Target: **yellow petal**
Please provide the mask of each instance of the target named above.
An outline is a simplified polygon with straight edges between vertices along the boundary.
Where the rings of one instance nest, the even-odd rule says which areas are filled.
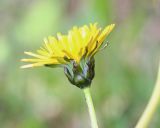
[[[40,55],[30,52],[23,52],[26,54],[37,58],[44,59],[47,57]]]
[[[106,37],[112,30],[115,26],[115,24],[110,24],[112,25],[107,26],[102,32],[98,38],[98,42],[101,43],[103,42]]]

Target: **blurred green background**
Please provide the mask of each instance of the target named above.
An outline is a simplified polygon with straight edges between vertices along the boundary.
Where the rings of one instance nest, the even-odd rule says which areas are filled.
[[[20,69],[19,67],[25,63],[18,61],[22,58],[27,57],[22,53],[25,51],[34,51],[42,45],[44,37],[51,35],[55,36],[57,32],[61,32],[65,34],[74,25],[80,26],[86,24],[97,22],[103,27],[114,22],[117,26],[107,39],[110,43],[109,47],[96,55],[96,75],[93,81],[91,90],[96,110],[99,126],[101,128],[133,128],[144,109],[151,94],[156,78],[158,66],[158,61],[160,53],[160,1],[156,0],[80,0],[0,0],[0,128],[90,128],[90,122],[87,109],[82,91],[69,83],[63,72],[63,69],[57,68],[56,69],[48,68]],[[150,128],[160,128],[160,108],[151,122]]]

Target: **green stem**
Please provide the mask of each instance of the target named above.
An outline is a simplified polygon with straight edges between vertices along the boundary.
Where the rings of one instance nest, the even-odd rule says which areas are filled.
[[[98,128],[98,126],[95,112],[92,100],[90,92],[90,88],[88,87],[86,88],[84,88],[83,91],[85,96],[86,102],[88,106],[89,113],[91,121],[91,124],[92,128]]]
[[[153,116],[160,102],[160,66],[159,64],[159,69],[157,79],[156,84],[153,91],[152,95],[144,112],[141,117],[135,128],[147,128],[149,124],[150,123]]]

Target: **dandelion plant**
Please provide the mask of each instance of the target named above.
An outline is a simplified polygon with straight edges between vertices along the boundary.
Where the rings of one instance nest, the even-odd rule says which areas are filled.
[[[95,24],[90,24],[89,26],[85,25],[81,27],[74,26],[71,30],[69,30],[67,35],[62,35],[61,33],[57,33],[57,37],[49,36],[50,37],[44,39],[44,44],[40,49],[33,53],[34,52],[23,52],[26,54],[30,56],[32,56],[32,58],[22,59],[21,61],[25,62],[29,62],[30,63],[22,66],[20,67],[23,68],[30,68],[42,66],[51,67],[56,67],[58,66],[64,68],[64,72],[68,79],[71,83],[72,84],[83,90],[86,100],[86,102],[88,106],[91,123],[92,128],[98,128],[98,126],[95,112],[92,100],[90,93],[90,89],[92,80],[94,78],[95,70],[94,72],[95,62],[94,55],[102,49],[106,47],[108,44],[104,42],[105,39],[108,35],[113,29],[115,25],[116,24],[112,24],[110,25],[105,27],[103,30],[99,27],[97,27],[97,23],[93,23]]]

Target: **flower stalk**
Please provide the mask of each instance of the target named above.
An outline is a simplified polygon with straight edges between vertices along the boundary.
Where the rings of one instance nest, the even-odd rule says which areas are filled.
[[[90,92],[90,88],[88,87],[84,88],[83,90],[85,97],[89,112],[91,123],[92,128],[98,128],[97,119],[96,120],[96,115],[93,103],[92,98]]]
[[[144,113],[142,115],[135,128],[147,128],[149,124],[150,123],[153,116],[160,102],[160,62],[159,65],[159,69],[156,83],[151,97],[145,110],[144,109]]]

